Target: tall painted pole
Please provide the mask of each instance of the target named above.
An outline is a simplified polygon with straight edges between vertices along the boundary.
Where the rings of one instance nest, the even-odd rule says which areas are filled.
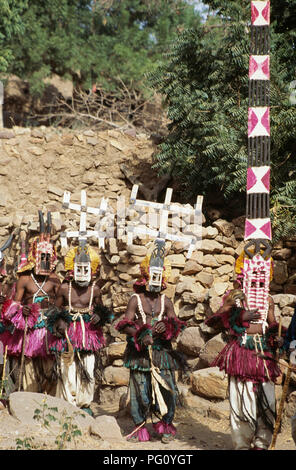
[[[268,299],[271,267],[271,241],[272,237],[270,215],[270,54],[270,1],[251,1],[251,28],[249,68],[249,97],[248,120],[248,154],[246,210],[244,260],[244,278],[243,287],[250,309],[258,309],[261,314],[261,323],[266,321],[269,305]]]

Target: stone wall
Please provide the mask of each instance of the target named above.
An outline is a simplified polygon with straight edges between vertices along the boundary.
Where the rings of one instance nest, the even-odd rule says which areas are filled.
[[[29,238],[37,234],[38,227],[38,210],[52,211],[53,235],[59,253],[58,273],[63,278],[63,265],[60,248],[59,233],[64,230],[77,229],[78,216],[74,217],[73,212],[62,208],[62,197],[65,189],[71,192],[73,202],[79,202],[81,189],[87,190],[88,204],[93,207],[98,206],[102,197],[106,197],[115,211],[118,197],[122,197],[128,203],[133,182],[139,182],[145,190],[145,198],[154,191],[156,182],[160,181],[151,169],[152,158],[156,148],[148,136],[115,130],[96,133],[90,130],[82,131],[62,131],[50,128],[16,128],[0,131],[0,242],[3,243],[14,228],[25,230]],[[219,218],[212,221],[203,216],[202,243],[190,259],[186,259],[186,246],[180,242],[167,242],[166,247],[172,269],[166,293],[174,302],[176,312],[180,319],[187,321],[188,326],[175,346],[186,355],[192,371],[192,390],[202,395],[198,372],[209,367],[211,360],[222,347],[223,341],[220,336],[214,336],[204,324],[204,319],[219,308],[223,296],[230,287],[235,258],[240,254],[244,244],[243,239],[244,216],[230,221]],[[107,340],[106,354],[102,356],[104,368],[103,385],[113,394],[122,394],[128,382],[128,372],[123,366],[123,353],[125,346],[125,337],[117,332],[114,325],[123,315],[132,291],[133,283],[139,274],[139,264],[147,252],[146,240],[136,239],[131,247],[123,236],[120,240],[112,238],[107,241],[105,249],[101,253],[101,273],[103,300],[105,304],[113,309],[116,318],[113,324],[105,329]],[[296,286],[294,282],[296,263],[296,238],[278,243],[273,249],[274,265],[274,278],[270,288],[276,305],[276,317],[282,316],[284,326],[288,326],[296,304]],[[8,269],[13,267],[19,254],[19,240],[15,241],[8,254]],[[182,226],[182,221],[170,220],[170,225]],[[96,220],[89,218],[91,228],[95,226]],[[225,395],[225,381],[221,393]],[[204,370],[202,383],[207,378]]]

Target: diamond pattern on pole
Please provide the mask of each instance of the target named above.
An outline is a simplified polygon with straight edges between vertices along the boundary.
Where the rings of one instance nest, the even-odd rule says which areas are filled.
[[[247,194],[258,193],[269,193],[270,189],[270,166],[262,166],[260,167],[249,167],[247,171]]]
[[[252,55],[250,56],[249,65],[249,79],[252,80],[269,80],[270,78],[270,60],[268,55]]]
[[[266,239],[271,240],[271,223],[269,218],[261,218],[259,219],[246,219],[245,226],[245,240],[252,239]]]
[[[250,107],[248,111],[248,137],[265,136],[270,136],[270,126],[269,111],[269,107]]]
[[[270,24],[270,1],[252,1],[251,4],[251,19],[252,25],[257,26],[265,26]]]

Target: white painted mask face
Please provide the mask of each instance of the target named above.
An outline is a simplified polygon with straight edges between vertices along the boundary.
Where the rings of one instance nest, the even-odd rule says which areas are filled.
[[[75,261],[74,266],[74,280],[80,285],[87,285],[90,283],[91,279],[91,266],[90,262],[82,262],[76,263]]]
[[[161,267],[151,266],[149,269],[149,281],[148,288],[150,292],[159,292],[161,291],[162,281],[163,268]]]

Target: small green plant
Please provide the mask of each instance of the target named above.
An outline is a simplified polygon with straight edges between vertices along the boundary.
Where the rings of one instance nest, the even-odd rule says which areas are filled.
[[[73,414],[72,416],[67,416],[65,410],[62,414],[62,417],[60,421],[61,429],[62,427],[61,432],[57,437],[55,441],[57,445],[58,450],[62,450],[64,449],[67,442],[71,442],[73,438],[73,441],[76,447],[76,442],[75,440],[77,436],[81,436],[81,432],[77,425],[73,422],[73,419],[78,415],[84,416],[83,414],[78,412]]]
[[[47,429],[53,434],[53,431],[49,428],[53,422],[58,422],[60,426],[60,431],[54,440],[58,450],[62,450],[66,448],[66,444],[73,441],[76,447],[76,438],[82,434],[76,423],[74,421],[75,417],[79,415],[85,417],[85,414],[80,412],[74,412],[71,416],[67,415],[66,409],[65,411],[64,409],[59,418],[59,411],[57,407],[49,407],[47,403],[47,399],[46,397],[42,400],[41,407],[34,410],[33,418],[41,424],[41,426]],[[27,437],[23,440],[18,438],[16,441],[16,450],[28,450],[37,449],[37,446],[34,442],[34,437]]]
[[[46,402],[46,397],[42,402],[42,408],[40,409],[35,409],[33,419],[34,419],[40,422],[42,426],[48,429],[50,427],[50,423],[54,421],[57,421],[57,418],[51,413],[58,413],[58,408],[56,407],[49,407]]]
[[[19,438],[16,439],[16,450],[33,450],[35,447],[36,449],[34,442],[34,437],[25,437],[23,440]]]
[[[6,365],[7,357],[7,352],[5,349],[4,358],[4,362],[2,368],[2,374],[0,380],[0,400],[7,400],[10,394],[14,389],[14,385],[11,377],[13,373],[14,369],[14,368],[9,372],[8,373]],[[1,331],[1,324],[0,326],[0,333]]]
[[[5,378],[0,380],[0,399],[6,399],[7,397],[6,389],[8,384],[8,380],[5,376]]]

